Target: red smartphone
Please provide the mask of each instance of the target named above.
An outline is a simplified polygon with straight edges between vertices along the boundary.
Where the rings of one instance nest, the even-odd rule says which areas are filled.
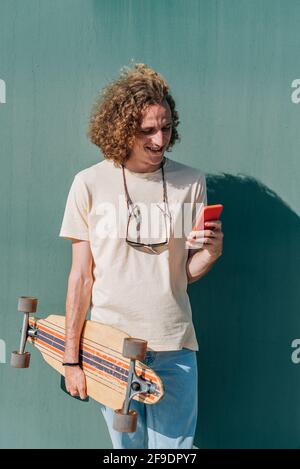
[[[221,204],[217,204],[215,205],[209,205],[202,207],[201,211],[199,215],[196,223],[193,228],[193,231],[197,231],[205,229],[204,224],[205,222],[219,219],[221,213],[223,209],[223,205]]]

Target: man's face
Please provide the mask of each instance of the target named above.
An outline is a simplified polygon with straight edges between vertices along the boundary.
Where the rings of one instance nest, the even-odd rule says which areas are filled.
[[[150,105],[142,115],[142,120],[139,127],[132,150],[129,157],[131,161],[152,169],[160,164],[163,158],[166,149],[171,139],[172,125],[171,111],[168,102],[164,101],[160,104]]]

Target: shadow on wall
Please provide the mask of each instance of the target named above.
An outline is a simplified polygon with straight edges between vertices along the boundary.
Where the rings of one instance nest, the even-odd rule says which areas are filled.
[[[199,381],[199,401],[198,422],[195,445],[200,448],[300,448],[300,364],[294,364],[291,359],[292,350],[291,341],[300,337],[300,286],[299,282],[300,250],[300,219],[276,194],[253,178],[224,174],[219,176],[207,176],[208,204],[223,203],[224,208],[221,218],[223,223],[224,241],[223,255],[206,277],[189,286],[188,290],[193,310],[193,316],[200,348],[198,355]]]

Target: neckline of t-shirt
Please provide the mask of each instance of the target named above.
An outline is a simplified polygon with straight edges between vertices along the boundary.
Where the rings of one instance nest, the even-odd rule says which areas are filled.
[[[162,172],[161,167],[154,171],[150,172],[136,172],[131,170],[126,167],[125,168],[125,173],[129,173],[131,175],[140,178],[144,178],[158,175]],[[164,167],[163,165],[164,171],[169,165],[171,160],[167,157],[165,157]]]

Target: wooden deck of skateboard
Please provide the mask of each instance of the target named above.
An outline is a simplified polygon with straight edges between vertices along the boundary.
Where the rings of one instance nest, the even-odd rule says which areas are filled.
[[[125,333],[114,328],[94,321],[86,320],[83,331],[80,346],[80,358],[83,370],[86,376],[87,392],[88,396],[105,405],[115,409],[121,409],[125,396],[130,359],[122,357],[123,339],[129,336]],[[46,362],[63,375],[65,370],[62,365],[65,339],[65,316],[51,315],[44,319],[30,317],[29,325],[37,330],[36,337],[28,337],[28,341],[41,352]],[[136,372],[153,384],[155,389],[153,394],[146,393],[137,395],[133,399],[149,404],[154,404],[162,398],[164,393],[162,382],[153,370],[141,362],[136,361]]]

